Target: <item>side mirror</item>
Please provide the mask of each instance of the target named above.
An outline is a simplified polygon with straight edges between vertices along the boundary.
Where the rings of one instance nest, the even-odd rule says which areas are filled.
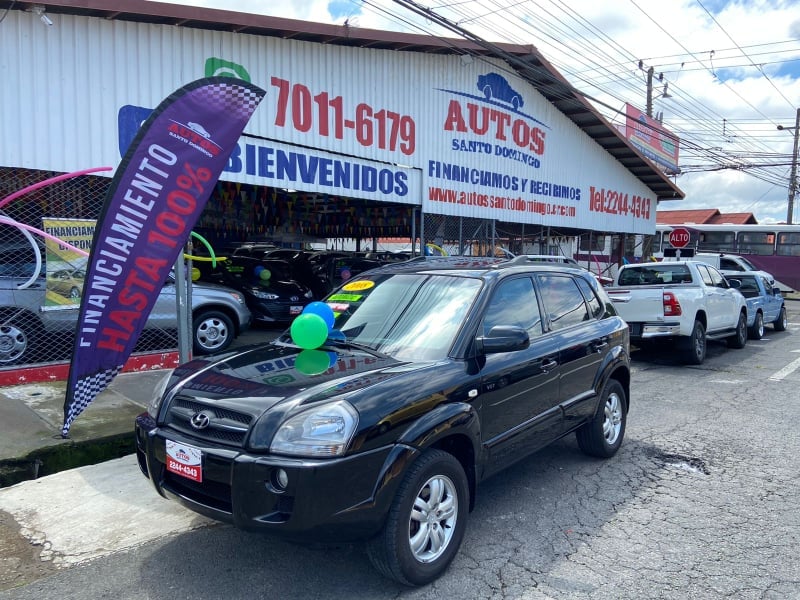
[[[781,294],[781,289],[778,287],[773,287],[772,290],[774,295],[778,295]]]
[[[729,279],[728,281],[729,285],[733,288],[738,289],[741,287],[741,283],[739,280],[735,279]]]
[[[500,326],[493,326],[487,336],[478,336],[476,340],[479,351],[485,354],[502,353],[523,350],[529,347],[530,343],[530,339],[527,330],[518,326]]]

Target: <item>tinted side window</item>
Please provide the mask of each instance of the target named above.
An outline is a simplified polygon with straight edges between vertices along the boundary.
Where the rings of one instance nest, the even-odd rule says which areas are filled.
[[[590,314],[595,318],[599,318],[603,313],[603,308],[601,303],[595,294],[588,282],[581,278],[577,278],[576,281],[589,307]]]
[[[708,267],[709,272],[714,286],[721,288],[729,288],[727,282],[722,274],[714,268]]]
[[[720,258],[720,268],[724,270],[739,271],[744,271],[745,269],[738,262],[731,259],[725,258]]]
[[[765,292],[765,294],[769,296],[773,296],[774,294],[773,287],[765,278],[761,277],[759,277],[761,283],[764,288]]]
[[[551,329],[558,330],[590,319],[586,304],[583,295],[572,277],[556,275],[543,275],[538,277],[544,307],[549,316]]]
[[[698,265],[697,267],[702,279],[705,284],[709,286],[714,286],[713,281],[707,267],[704,265]]]
[[[528,332],[530,339],[542,335],[542,327],[540,311],[532,280],[526,277],[502,281],[495,290],[485,315],[483,325],[483,332],[486,336],[493,326],[500,325],[515,325],[525,328]]]

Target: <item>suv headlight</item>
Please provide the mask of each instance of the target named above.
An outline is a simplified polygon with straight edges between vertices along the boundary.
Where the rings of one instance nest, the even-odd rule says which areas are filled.
[[[169,369],[155,387],[153,391],[153,394],[147,407],[147,413],[155,420],[157,420],[158,413],[162,404],[167,386],[173,374],[174,369]]]
[[[239,293],[237,292],[230,292],[230,296],[238,303],[243,305],[246,304],[245,298]]]
[[[356,429],[358,422],[358,413],[347,401],[337,401],[312,408],[289,419],[282,424],[274,436],[269,449],[274,453],[308,457],[326,457],[341,456],[345,451]]]
[[[256,297],[260,299],[269,300],[276,300],[281,297],[277,294],[272,293],[260,290],[259,288],[250,288],[250,292]]]

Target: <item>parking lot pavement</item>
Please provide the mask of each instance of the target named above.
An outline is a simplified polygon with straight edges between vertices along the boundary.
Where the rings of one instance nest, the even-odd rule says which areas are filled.
[[[159,497],[139,470],[133,454],[120,458],[44,476],[0,489],[0,590],[38,579],[44,574],[175,534],[209,526],[211,522]],[[698,384],[705,390],[700,406],[719,404],[714,410],[729,420],[744,386],[772,386],[766,407],[795,401],[800,378],[800,302],[788,302],[790,328],[786,333],[766,335],[764,340],[750,343],[742,350],[727,350],[722,343],[704,367],[691,369],[639,360],[634,365],[636,404],[630,424],[630,450],[622,454],[629,461],[652,461],[651,453],[636,451],[646,440],[648,447],[660,444],[673,449],[660,455],[666,464],[691,474],[710,464],[712,473],[725,459],[719,446],[714,446],[702,461],[695,463],[693,445],[704,445],[713,431],[695,430],[697,417],[684,411],[680,398],[691,397]],[[122,374],[73,425],[73,443],[87,438],[102,425],[131,433],[134,414],[142,409],[159,373]],[[39,388],[27,385],[1,391],[0,439],[5,445],[9,428],[6,415],[25,423],[27,409],[39,419],[31,434],[63,449],[70,442],[51,438],[61,426],[59,384]],[[702,511],[696,513],[703,524],[693,525],[691,508],[680,511],[688,529],[672,542],[666,530],[661,532],[662,543],[679,549],[693,530],[702,531],[714,527]],[[737,487],[732,466],[721,482],[738,492],[727,499],[734,513],[757,510],[758,504],[749,503],[739,508],[737,503],[761,492]],[[655,399],[664,395],[664,378],[686,374],[665,399]],[[773,485],[778,487],[786,461],[771,463]],[[766,441],[769,424],[759,421],[758,429],[767,447],[777,449],[778,440]],[[744,463],[738,467],[753,481],[765,467],[749,471]],[[738,522],[737,536],[750,536],[743,522]],[[573,494],[562,496],[568,512],[580,509],[567,501]],[[493,495],[489,486],[479,507],[486,511],[486,494]],[[724,438],[732,443],[738,438],[733,431]],[[669,502],[689,505],[691,497]],[[747,455],[740,455],[733,464],[750,460]],[[764,461],[762,449],[751,459]],[[791,491],[775,489],[780,499]],[[560,485],[568,485],[573,479],[557,479]],[[532,461],[524,468],[533,469],[537,461]],[[647,545],[647,535],[637,543]],[[707,568],[695,562],[693,569]],[[630,569],[619,563],[616,570]],[[765,412],[759,419],[773,418]],[[771,559],[778,560],[779,547]],[[553,476],[546,468],[542,475]],[[715,477],[706,477],[709,486]],[[715,423],[703,426],[717,428]]]
[[[133,424],[135,417],[145,409],[151,398],[151,393],[166,372],[162,369],[119,374],[76,420],[70,430],[70,438],[65,440],[60,437],[66,388],[65,380],[0,387],[0,488],[24,480],[53,474],[59,471],[133,453]],[[284,330],[257,326],[245,332],[232,344],[232,349],[272,340]]]

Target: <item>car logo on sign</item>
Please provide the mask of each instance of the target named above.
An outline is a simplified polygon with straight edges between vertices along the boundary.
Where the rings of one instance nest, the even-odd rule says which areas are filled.
[[[213,415],[205,411],[200,412],[195,414],[191,417],[190,423],[193,428],[199,430],[207,428],[209,425],[213,416]]]

